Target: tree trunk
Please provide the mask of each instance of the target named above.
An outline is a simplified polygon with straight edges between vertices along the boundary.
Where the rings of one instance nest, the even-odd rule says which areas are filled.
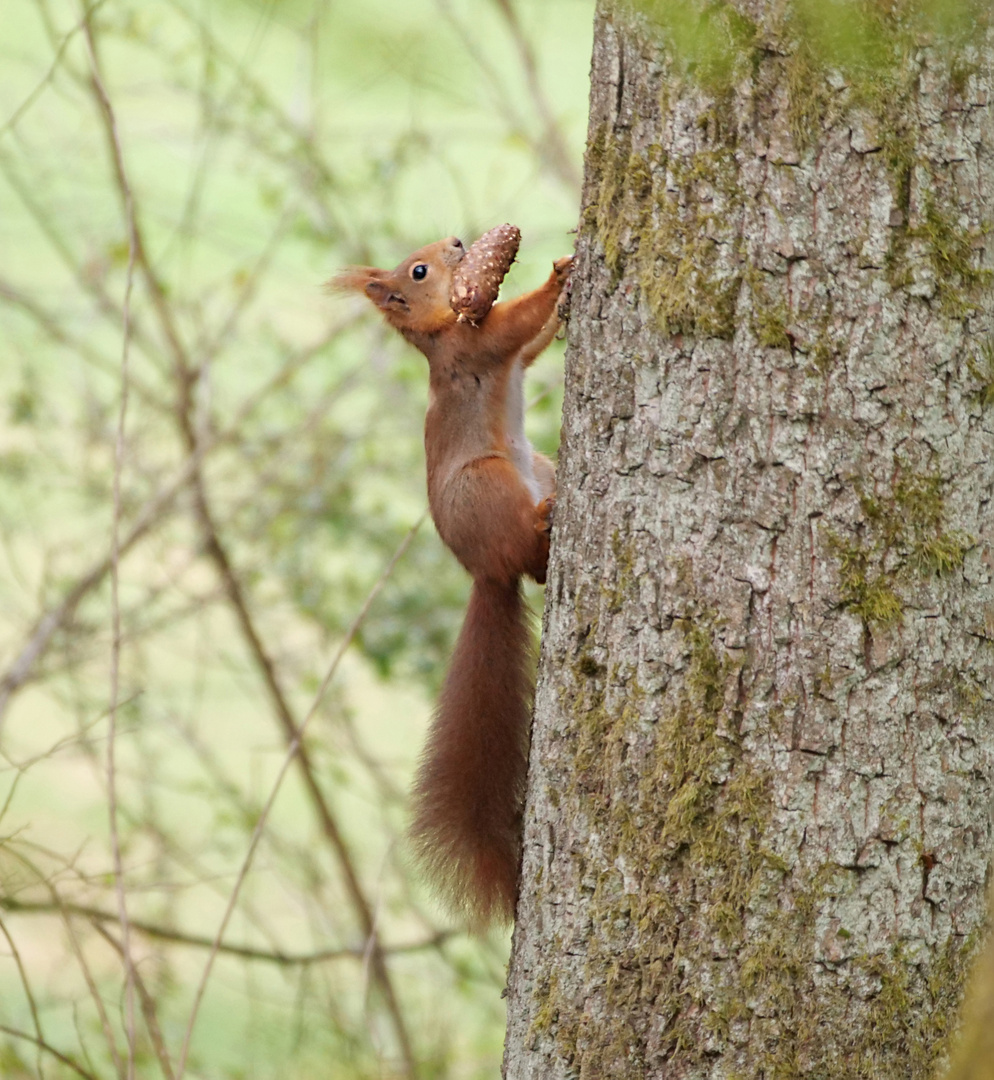
[[[572,303],[559,490],[534,728],[521,895],[512,957],[506,1078],[778,1077],[929,1077],[940,1058],[983,918],[992,833],[994,621],[990,514],[994,472],[994,359],[989,226],[994,195],[994,87],[990,27],[939,23],[871,2],[838,6],[854,29],[817,21],[818,4],[773,13],[759,0],[713,4],[699,21],[689,0],[637,15],[603,2],[596,23],[584,202]]]

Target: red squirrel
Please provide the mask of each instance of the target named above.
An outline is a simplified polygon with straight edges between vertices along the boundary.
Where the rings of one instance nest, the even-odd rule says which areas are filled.
[[[458,317],[450,302],[454,271],[466,254],[461,241],[453,236],[419,249],[392,270],[354,266],[333,280],[335,288],[363,291],[396,330],[428,359],[430,398],[424,426],[429,507],[440,537],[474,579],[469,603],[414,783],[412,836],[431,881],[444,898],[480,929],[493,920],[511,921],[516,900],[532,694],[532,639],[520,583],[523,574],[545,583],[551,514],[555,498],[555,468],[548,459],[533,450],[524,433],[523,372],[553,338],[560,324],[559,303],[569,278],[573,257],[559,259],[543,286],[514,300],[497,303],[476,323]]]

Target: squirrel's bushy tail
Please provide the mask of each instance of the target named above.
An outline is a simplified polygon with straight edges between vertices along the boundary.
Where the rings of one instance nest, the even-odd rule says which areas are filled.
[[[482,579],[474,581],[464,622],[445,681],[413,789],[414,818],[411,833],[434,887],[454,908],[466,913],[474,924],[482,927],[494,919],[507,922],[513,918],[518,878],[523,798],[526,778],[533,682],[533,640],[519,580],[506,584]]]

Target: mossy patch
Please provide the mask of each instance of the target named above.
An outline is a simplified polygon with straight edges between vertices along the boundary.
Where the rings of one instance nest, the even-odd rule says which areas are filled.
[[[827,82],[826,73],[808,42],[802,40],[786,59],[787,118],[793,141],[800,152],[808,151],[816,142],[819,134],[829,119],[832,97]]]
[[[929,40],[937,62],[947,64],[952,85],[961,92],[973,66],[963,58],[963,49],[990,18],[989,8],[973,0],[941,0],[941,4],[963,17],[940,19],[940,3],[875,4],[866,0],[829,4],[816,0],[793,6],[781,32],[796,45],[785,61],[789,125],[799,150],[812,149],[821,130],[856,109],[871,121],[891,183],[896,216],[891,229],[887,265],[888,279],[894,288],[908,288],[916,284],[916,269],[923,255],[929,267],[934,299],[945,316],[959,319],[975,308],[980,291],[992,284],[992,272],[977,265],[977,248],[988,228],[959,224],[935,186],[923,192],[921,219],[911,224],[912,178],[916,167],[934,179],[936,167],[919,148],[915,116],[921,66],[915,55],[922,41]],[[832,93],[827,84],[831,73],[845,81],[844,89]]]
[[[790,315],[786,302],[772,295],[767,279],[770,275],[765,274],[751,266],[744,275],[744,279],[750,291],[751,301],[750,325],[759,344],[765,347],[791,349],[793,343],[788,327]]]
[[[937,188],[924,191],[919,221],[911,222],[912,175],[917,166],[934,177],[936,166],[919,147],[915,106],[922,66],[921,49],[927,42],[931,64],[946,65],[952,91],[962,95],[977,64],[967,54],[992,18],[987,0],[898,0],[892,4],[869,0],[798,0],[782,8],[763,32],[721,0],[632,0],[626,5],[641,12],[676,74],[691,81],[713,98],[712,113],[726,113],[736,84],[772,55],[759,47],[764,38],[777,42],[786,94],[786,119],[797,150],[812,152],[822,131],[855,110],[871,122],[891,181],[896,215],[890,233],[887,272],[893,288],[927,290],[946,317],[961,318],[976,307],[980,291],[994,283],[992,271],[977,265],[977,249],[988,227],[960,223]],[[728,327],[729,274],[719,275],[725,290],[704,318],[700,299],[711,285],[707,244],[695,244],[693,237],[714,236],[712,215],[697,215],[694,187],[684,187],[674,205],[684,211],[682,215],[659,214],[657,237],[670,245],[669,268],[661,273],[644,257],[636,276],[651,306],[671,332],[699,332],[723,338]],[[760,326],[759,339],[782,347],[785,339],[776,322]],[[719,178],[729,193],[736,189],[734,172]],[[927,284],[919,278],[922,257],[929,268]],[[704,255],[704,270],[693,272]]]
[[[603,126],[593,134],[586,158],[594,195],[583,215],[584,224],[603,251],[612,289],[624,278],[635,283],[661,329],[667,334],[684,333],[728,339],[734,334],[734,313],[740,282],[736,269],[721,265],[721,246],[734,244],[734,220],[740,201],[732,148],[700,150],[687,158],[668,159],[658,144],[633,150],[630,130],[614,134]]]
[[[869,630],[900,623],[904,606],[901,590],[916,578],[946,574],[961,566],[966,552],[975,541],[967,533],[947,527],[943,479],[935,472],[917,472],[904,463],[896,461],[897,477],[889,491],[869,491],[857,480],[863,522],[850,537],[844,538],[837,533],[828,534],[829,549],[838,560],[841,604],[859,616]]]
[[[759,58],[756,24],[733,5],[722,0],[712,0],[705,4],[692,0],[636,0],[634,6],[644,15],[655,32],[663,41],[679,72],[715,95],[727,93],[738,79],[752,68]]]
[[[968,369],[970,374],[979,385],[975,393],[975,398],[983,410],[994,404],[994,342],[988,337],[980,346],[976,354],[968,360]]]
[[[926,43],[960,52],[990,21],[990,7],[986,0],[799,0],[773,8],[772,26],[759,27],[735,5],[723,0],[618,0],[613,7],[639,11],[680,74],[692,78],[704,89],[719,93],[756,66],[773,37],[784,53],[801,42],[809,54],[804,63],[809,71],[836,71],[849,80],[883,75],[905,66],[908,55]],[[961,87],[972,71],[968,60],[958,63],[956,85]]]
[[[584,906],[592,925],[588,973],[610,1003],[610,1031],[549,981],[538,989],[538,1015],[553,1034],[561,1054],[591,1075],[644,1076],[644,1029],[637,1026],[648,1014],[665,1017],[664,1052],[693,1059],[699,1052],[688,1019],[703,1006],[717,1029],[724,1029],[732,998],[712,1002],[686,973],[697,947],[707,957],[718,942],[724,949],[742,941],[750,902],[784,870],[763,842],[771,805],[769,779],[745,755],[728,702],[741,662],[729,660],[717,642],[715,613],[704,611],[679,625],[686,645],[686,666],[680,692],[659,722],[651,723],[645,694],[630,674],[615,670],[597,686],[576,678],[565,703],[578,719],[575,786],[566,796],[604,847],[594,867],[577,871],[592,882]],[[681,911],[696,909],[694,929],[681,944],[677,939]],[[624,798],[618,797],[613,786],[621,775],[632,781]],[[581,655],[576,671],[590,670]]]
[[[802,149],[813,147],[819,128],[841,118],[848,110],[858,110],[871,118],[891,184],[896,215],[892,224],[886,270],[892,287],[904,289],[916,285],[916,271],[923,256],[929,268],[934,300],[945,316],[960,319],[975,308],[980,293],[994,281],[991,271],[977,265],[977,250],[988,228],[959,223],[934,182],[937,169],[920,148],[915,117],[922,63],[916,55],[923,41],[928,41],[934,55],[932,62],[947,65],[951,84],[961,93],[973,67],[962,53],[991,18],[989,6],[977,0],[943,0],[880,4],[865,0],[828,4],[816,0],[807,0],[793,8],[784,31],[798,43],[787,61],[788,114],[795,140]],[[914,169],[920,168],[933,185],[923,192],[920,220],[911,224],[912,185]],[[846,80],[844,93],[827,93],[827,78],[832,71]]]
[[[936,192],[928,191],[924,199],[924,213],[921,221],[910,228],[902,226],[893,230],[893,238],[888,258],[888,277],[895,287],[910,287],[915,284],[915,269],[920,254],[924,254],[930,273],[934,298],[943,314],[951,318],[963,318],[976,308],[982,291],[994,282],[992,270],[977,266],[977,250],[989,230],[987,225],[977,228],[963,226],[953,221],[949,212],[942,207]]]
[[[969,967],[980,937],[979,930],[966,938],[952,938],[927,958],[913,958],[899,942],[888,953],[859,958],[853,966],[875,985],[875,991],[869,1001],[868,1034],[853,1050],[851,1076],[856,1080],[899,1080],[932,1080],[940,1063],[946,1058]]]
[[[636,545],[630,537],[626,538],[620,529],[614,529],[611,538],[612,562],[615,572],[614,587],[604,587],[602,592],[611,610],[619,610],[629,598],[635,585],[635,570],[637,554]]]
[[[561,812],[582,823],[589,840],[574,854],[574,873],[581,892],[586,959],[578,995],[554,968],[537,976],[531,1034],[551,1041],[570,1074],[632,1080],[667,1070],[680,1075],[704,1075],[721,1054],[729,1076],[795,1080],[803,1076],[844,1076],[864,1080],[926,1080],[942,1055],[963,982],[967,944],[954,938],[945,947],[909,958],[902,950],[860,952],[864,927],[843,925],[831,912],[849,910],[861,880],[855,869],[828,863],[810,868],[788,865],[775,850],[773,778],[755,759],[739,731],[743,661],[724,650],[718,613],[700,605],[675,627],[684,641],[684,663],[663,704],[640,688],[632,671],[600,663],[586,644],[561,692],[564,706],[576,719],[575,781],[561,792]],[[892,496],[926,533],[942,516],[933,479],[905,471]],[[830,971],[814,961],[827,947],[834,956]]]

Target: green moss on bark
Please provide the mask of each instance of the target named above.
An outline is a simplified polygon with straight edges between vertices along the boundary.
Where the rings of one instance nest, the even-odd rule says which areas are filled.
[[[577,997],[551,969],[535,985],[531,1036],[553,1041],[562,1060],[579,1075],[636,1080],[664,1066],[679,1075],[696,1075],[720,1051],[729,1065],[727,1076],[789,1080],[811,1075],[869,1080],[927,1080],[944,1051],[972,943],[953,938],[941,951],[909,957],[898,947],[887,953],[859,951],[864,927],[843,925],[832,911],[845,911],[860,883],[856,871],[830,863],[808,870],[784,864],[768,831],[773,811],[773,780],[749,752],[738,729],[741,660],[723,650],[719,615],[699,605],[696,613],[673,627],[684,637],[684,660],[678,686],[661,713],[630,672],[598,662],[589,637],[561,692],[563,709],[576,718],[575,783],[561,793],[561,811],[583,821],[591,841],[575,857],[574,871],[586,920],[584,990]],[[884,531],[927,539],[944,520],[940,484],[933,476],[905,470],[887,497],[866,498],[865,512]],[[735,1046],[744,1025],[750,1030],[748,1060],[736,1060]],[[813,962],[827,952],[833,959],[828,971]],[[824,1039],[824,1024],[833,1025],[838,1037]],[[892,520],[900,512],[910,523],[899,528]]]
[[[918,288],[926,295],[933,297],[943,314],[950,318],[961,319],[976,308],[981,292],[994,282],[991,270],[977,266],[977,252],[990,228],[987,224],[974,229],[956,222],[942,205],[935,191],[928,191],[924,198],[924,213],[921,221],[908,228],[903,224],[893,230],[887,266],[889,281],[896,288]],[[923,256],[930,281],[919,281]]]
[[[705,5],[696,0],[635,0],[634,6],[647,18],[649,24],[664,43],[681,74],[688,77],[711,93],[719,96],[730,91],[738,79],[750,71],[759,58],[756,24],[727,0],[710,0]]]
[[[976,354],[968,360],[968,369],[970,374],[979,385],[974,395],[983,410],[994,404],[994,342],[987,338],[980,346]]]
[[[920,49],[927,44],[933,64],[947,64],[954,91],[962,95],[976,64],[964,55],[991,20],[991,10],[985,0],[898,0],[884,5],[873,0],[826,3],[822,0],[799,0],[786,6],[763,33],[726,3],[697,0],[635,0],[625,5],[641,12],[677,73],[711,95],[719,114],[739,81],[756,71],[764,58],[759,46],[764,33],[777,44],[786,92],[786,121],[800,153],[812,151],[824,128],[858,111],[874,129],[891,182],[896,212],[887,262],[888,278],[895,289],[913,289],[933,299],[948,318],[962,318],[975,308],[980,291],[994,283],[991,271],[977,265],[977,248],[989,226],[957,222],[938,188],[923,192],[920,219],[911,222],[912,180],[916,166],[933,175],[936,166],[918,148],[915,105],[921,71]],[[621,228],[653,226],[645,241],[664,254],[662,267],[644,253],[636,277],[651,307],[670,332],[694,332],[717,337],[729,337],[737,287],[725,273],[715,282],[706,236],[714,235],[714,216],[694,212],[696,191],[685,186],[668,214],[657,193],[654,197],[663,212],[651,223],[622,214]],[[762,343],[783,348],[786,338],[776,320],[754,327]],[[598,217],[612,271],[618,272],[609,211]],[[734,175],[723,175],[720,182],[731,193],[736,188]],[[630,163],[632,180],[645,173],[645,164]],[[928,281],[922,280],[919,269],[923,255],[928,268]],[[702,302],[709,293],[715,296],[713,305]],[[677,176],[677,191],[685,181]]]
[[[754,752],[762,739],[786,754],[796,710],[786,694],[758,705],[744,700],[741,651],[723,649],[721,616],[698,601],[689,568],[678,588],[690,614],[675,627],[683,642],[683,660],[659,662],[677,667],[662,702],[647,695],[630,672],[618,671],[589,643],[564,674],[563,711],[575,718],[575,781],[559,793],[562,815],[583,823],[570,872],[580,894],[572,898],[590,925],[578,928],[575,946],[587,950],[582,992],[552,975],[538,983],[533,1032],[553,1041],[572,1072],[584,1076],[704,1075],[720,1057],[722,1075],[783,1080],[805,1077],[926,1078],[940,1054],[962,977],[962,938],[923,956],[881,948],[858,917],[861,876],[853,867],[799,865],[818,858],[801,842],[781,846],[769,823],[781,820],[781,791]],[[832,291],[807,320],[799,293],[791,294],[796,328],[777,276],[747,268],[735,213],[742,207],[727,70],[748,73],[751,44],[735,62],[698,79],[699,63],[680,63],[675,71],[709,91],[714,101],[681,129],[679,162],[667,157],[648,120],[621,109],[617,128],[602,126],[592,132],[584,228],[610,273],[610,286],[645,302],[664,332],[730,338],[739,309],[760,346],[796,348],[820,376],[830,374],[847,342],[847,313],[831,318]],[[802,152],[818,145],[822,129],[855,109],[880,150],[860,165],[885,195],[884,169],[900,214],[892,214],[891,285],[902,290],[917,285],[907,268],[919,254],[939,284],[931,298],[950,317],[959,317],[989,278],[974,265],[981,235],[945,208],[947,188],[923,174],[912,96],[923,66],[910,67],[901,41],[827,55],[817,43],[786,48],[764,54],[762,91],[782,91],[786,73],[789,129]],[[957,571],[973,539],[949,527],[940,475],[898,461],[889,481],[861,492],[858,526],[829,542],[839,567],[840,601],[871,628],[895,623],[923,578]],[[617,612],[639,586],[633,549],[617,531],[611,538],[616,573],[601,589],[599,602]],[[885,844],[915,843],[897,796],[886,808]],[[994,399],[994,359],[988,373],[979,354],[974,371],[985,404]],[[850,676],[826,666],[815,688],[831,693]],[[762,728],[745,736],[738,730],[743,712]],[[664,81],[670,96],[683,90],[676,78]]]
[[[788,328],[790,314],[786,302],[781,299],[773,297],[766,279],[770,277],[751,267],[745,273],[745,279],[751,295],[751,328],[760,346],[772,348],[791,349],[792,341]]]
[[[897,478],[889,492],[860,490],[860,503],[864,521],[848,538],[832,532],[828,537],[829,550],[838,561],[841,604],[860,617],[867,629],[882,628],[900,622],[904,606],[901,589],[916,578],[949,573],[961,566],[966,552],[974,542],[973,537],[947,526],[943,480],[936,472],[916,472],[905,463],[896,462]]]
[[[720,245],[731,242],[730,219],[740,199],[732,150],[700,150],[689,159],[669,160],[656,143],[643,150],[632,150],[630,130],[615,135],[602,127],[593,134],[586,158],[594,197],[584,211],[584,225],[600,248],[614,289],[623,278],[634,283],[663,331],[724,338],[733,336],[735,305],[740,283],[739,275],[719,266]]]
[[[651,723],[644,693],[633,678],[618,670],[607,673],[586,655],[580,657],[563,704],[577,719],[576,784],[566,797],[604,847],[595,867],[577,867],[585,891],[583,902],[591,924],[589,971],[607,1008],[596,1022],[550,978],[536,990],[536,1015],[554,1038],[562,1056],[590,1075],[642,1076],[645,1031],[633,1026],[633,1017],[664,1017],[666,1053],[693,1059],[699,1052],[689,1019],[698,1008],[705,1007],[715,1031],[724,1029],[733,998],[723,995],[716,1003],[685,974],[699,948],[702,964],[715,947],[730,948],[743,941],[749,903],[784,869],[762,841],[771,806],[769,778],[745,755],[728,702],[736,685],[740,663],[729,659],[717,643],[715,613],[704,611],[678,626],[684,637],[687,660],[680,693],[659,723]],[[697,915],[704,934],[695,946],[676,937],[690,889],[697,890],[705,909]],[[616,798],[613,788],[616,776],[634,769],[635,797]],[[606,676],[592,686],[588,672]]]
[[[869,1017],[862,1036],[851,1053],[851,1076],[856,1080],[933,1080],[939,1065],[946,1059],[971,959],[976,951],[980,933],[975,933],[966,938],[952,938],[931,957],[911,957],[899,942],[888,954],[860,957],[855,965],[870,982],[874,992],[869,1000]]]

